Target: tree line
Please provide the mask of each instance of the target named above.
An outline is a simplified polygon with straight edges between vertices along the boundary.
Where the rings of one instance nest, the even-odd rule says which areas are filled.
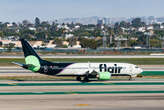
[[[51,23],[47,21],[42,21],[37,17],[36,16],[34,23],[32,23],[27,20],[22,21],[21,23],[17,23],[13,22],[14,23],[4,22],[6,23],[0,22],[0,37],[3,38],[7,38],[11,37],[13,39],[17,40],[20,38],[24,38],[28,40],[40,40],[45,41],[54,40],[54,43],[56,43],[60,46],[63,46],[61,42],[64,40],[66,40],[73,44],[77,41],[81,42],[82,47],[87,48],[91,48],[95,49],[103,46],[103,35],[104,37],[103,31],[107,32],[106,39],[107,47],[116,47],[118,42],[115,38],[127,38],[126,42],[125,41],[119,41],[122,43],[119,45],[123,46],[126,44],[126,46],[130,47],[135,46],[146,46],[148,34],[144,34],[147,33],[152,33],[149,37],[149,41],[150,45],[148,46],[153,47],[160,48],[162,40],[161,40],[164,36],[164,29],[159,27],[164,26],[164,22],[163,24],[153,23],[155,24],[148,25],[139,18],[134,18],[132,21],[128,22],[123,21],[115,23],[114,25],[108,25],[102,24],[101,26],[97,24],[91,24],[85,25],[78,23],[66,23],[60,24],[56,21],[51,22]],[[153,29],[148,30],[145,28],[152,25]],[[146,29],[142,32],[138,29],[142,27]],[[73,35],[73,37],[69,37],[66,39],[66,35]]]

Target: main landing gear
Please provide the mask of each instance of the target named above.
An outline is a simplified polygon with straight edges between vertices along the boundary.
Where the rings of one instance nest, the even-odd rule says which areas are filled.
[[[82,82],[89,82],[89,78],[85,76],[86,77],[82,77],[78,76],[77,78],[76,76],[76,80]]]
[[[81,81],[82,80],[80,76],[76,77],[77,82],[78,81]]]

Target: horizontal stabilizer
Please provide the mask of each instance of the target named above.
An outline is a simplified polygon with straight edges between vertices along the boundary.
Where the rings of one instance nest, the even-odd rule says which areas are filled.
[[[16,62],[12,62],[12,63],[17,65],[26,69],[33,70],[33,68],[37,67],[31,64],[26,65],[28,64],[24,64]]]
[[[18,62],[12,62],[14,64],[18,65],[18,66],[24,67],[25,66],[25,64],[19,63]],[[26,66],[27,66],[27,65]]]
[[[26,69],[28,69],[29,65],[24,64],[16,62],[11,62],[16,65],[17,65]]]

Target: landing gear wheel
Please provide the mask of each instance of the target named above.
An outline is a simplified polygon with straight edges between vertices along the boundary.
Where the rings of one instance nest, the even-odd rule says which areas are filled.
[[[77,82],[78,81],[81,81],[81,77],[76,77]]]
[[[89,82],[89,81],[88,77],[84,77],[83,82]]]
[[[129,81],[132,81],[132,76],[129,76]]]

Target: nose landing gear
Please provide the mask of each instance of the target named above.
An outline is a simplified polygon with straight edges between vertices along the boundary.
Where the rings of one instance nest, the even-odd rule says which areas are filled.
[[[130,82],[132,80],[132,76],[130,74],[129,79]]]

